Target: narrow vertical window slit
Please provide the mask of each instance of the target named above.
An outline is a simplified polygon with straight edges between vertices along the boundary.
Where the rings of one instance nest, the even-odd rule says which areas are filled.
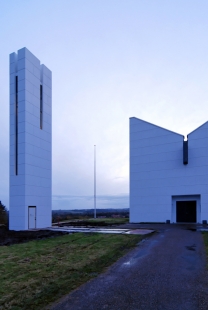
[[[42,85],[40,85],[40,129],[42,129],[43,125],[43,103],[42,96],[43,98],[42,93]]]
[[[15,79],[15,174],[18,175],[18,76],[16,76]]]
[[[183,141],[183,164],[186,165],[188,164],[188,139],[187,141]]]

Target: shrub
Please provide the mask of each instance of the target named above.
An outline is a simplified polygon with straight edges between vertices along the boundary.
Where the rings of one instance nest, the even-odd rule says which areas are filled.
[[[7,220],[8,218],[7,213],[7,209],[1,202],[0,200],[0,224],[8,225],[7,224]]]

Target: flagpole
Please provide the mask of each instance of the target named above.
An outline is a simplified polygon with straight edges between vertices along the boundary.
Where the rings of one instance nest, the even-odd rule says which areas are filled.
[[[96,145],[94,145],[94,217],[96,220]]]

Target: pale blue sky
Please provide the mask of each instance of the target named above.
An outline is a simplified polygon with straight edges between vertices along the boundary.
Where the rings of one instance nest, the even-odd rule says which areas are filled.
[[[93,195],[93,145],[97,144],[97,194],[108,197],[114,194],[125,198],[129,191],[129,117],[134,116],[185,135],[208,120],[208,5],[208,1],[176,0],[172,1],[168,0],[93,0],[33,0],[0,0],[0,65],[1,69],[0,80],[0,122],[1,126],[0,137],[0,199],[8,205],[9,103],[9,92],[8,55],[25,46],[53,71],[53,196],[58,197],[65,195],[65,208],[67,198],[71,207],[85,207],[84,203],[74,203],[69,197]],[[109,198],[109,207],[116,205],[112,201],[118,200]],[[54,197],[54,207],[58,200]],[[93,201],[86,206],[93,206]]]

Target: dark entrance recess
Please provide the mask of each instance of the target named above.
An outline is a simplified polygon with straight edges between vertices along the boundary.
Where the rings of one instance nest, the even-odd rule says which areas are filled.
[[[176,221],[179,222],[190,222],[195,223],[196,221],[196,201],[177,201],[176,204]]]

